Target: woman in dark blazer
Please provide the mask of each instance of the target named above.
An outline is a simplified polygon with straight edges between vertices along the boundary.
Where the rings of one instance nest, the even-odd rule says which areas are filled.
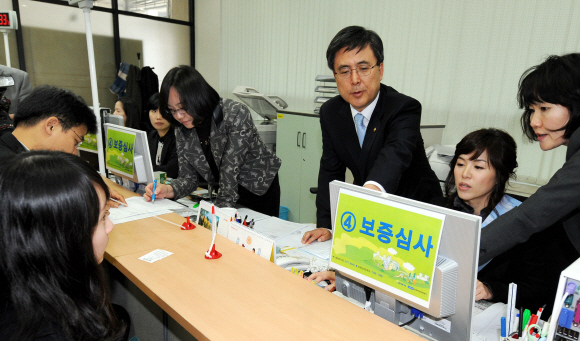
[[[196,189],[199,182],[203,179],[214,186],[220,186],[214,203],[219,207],[233,207],[237,203],[259,212],[273,216],[278,216],[280,199],[280,189],[277,175],[281,162],[263,142],[253,122],[249,109],[240,103],[227,99],[220,98],[218,94],[195,69],[189,66],[181,66],[171,69],[163,80],[160,93],[160,109],[164,117],[176,127],[175,131],[179,164],[179,177],[172,181],[171,185],[158,185],[155,192],[157,198],[178,198],[186,196]],[[150,183],[146,188],[145,198],[150,201],[153,187]]]
[[[566,162],[552,177],[547,184],[540,188],[517,208],[503,215],[481,231],[479,264],[483,264],[516,245],[525,242],[534,234],[553,226],[559,226],[555,231],[566,236],[560,246],[559,254],[567,259],[567,266],[580,257],[580,175],[580,110],[580,54],[575,53],[562,56],[551,56],[544,62],[527,70],[522,76],[519,84],[518,99],[520,107],[525,110],[520,120],[524,134],[532,141],[539,141],[540,148],[545,151],[553,149],[563,145],[567,147]]]
[[[154,171],[164,171],[169,178],[178,178],[178,160],[174,130],[171,128],[171,124],[163,117],[159,110],[159,92],[150,97],[147,104],[146,111],[149,116],[151,124],[155,129],[148,133],[148,142],[151,158],[153,165]]]

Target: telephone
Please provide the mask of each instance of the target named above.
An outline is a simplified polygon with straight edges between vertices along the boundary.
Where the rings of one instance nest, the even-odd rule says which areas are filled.
[[[310,267],[310,261],[307,259],[299,258],[288,256],[282,256],[276,258],[276,264],[284,268],[289,270],[292,268],[305,271]]]

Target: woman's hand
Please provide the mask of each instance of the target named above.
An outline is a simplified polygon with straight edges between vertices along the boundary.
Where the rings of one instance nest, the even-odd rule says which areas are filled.
[[[485,284],[478,280],[477,279],[476,292],[475,301],[478,301],[484,299],[484,300],[488,300],[492,298],[493,296],[489,289]]]
[[[114,199],[126,205],[128,205],[127,204],[124,197],[119,193],[113,189],[111,188],[109,188],[110,195],[111,199]],[[119,203],[112,200],[109,200],[108,202],[109,206],[115,208],[119,207],[120,204]]]
[[[304,244],[309,244],[313,242],[314,241],[322,242],[328,240],[332,237],[332,234],[330,230],[325,228],[317,228],[317,229],[310,231],[306,232],[303,236],[302,240],[300,241]]]
[[[336,286],[335,273],[334,271],[323,271],[321,272],[314,273],[308,277],[308,280],[312,281],[313,279],[317,284],[321,281],[326,280],[330,282],[330,284],[323,288],[326,290],[330,292],[336,291],[335,290]]]
[[[171,185],[159,184],[157,184],[155,191],[155,199],[169,198],[173,198],[174,197],[174,193],[173,189]],[[148,202],[152,200],[151,199],[153,192],[153,183],[149,183],[145,188],[145,192],[143,196]]]

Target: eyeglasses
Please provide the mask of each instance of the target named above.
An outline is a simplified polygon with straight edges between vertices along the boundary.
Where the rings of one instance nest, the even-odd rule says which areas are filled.
[[[352,69],[346,66],[342,67],[336,72],[335,73],[339,78],[346,79],[351,77],[352,70],[356,70],[357,74],[360,76],[369,76],[373,68],[379,66],[379,64],[377,64],[373,66],[372,67],[366,64],[362,64],[357,66],[356,69]]]
[[[74,130],[75,129],[70,128],[70,130],[72,130],[75,135],[80,139],[80,143],[79,141],[75,146],[76,148],[80,147],[80,146],[84,141],[84,136],[82,137],[77,134]]]
[[[187,109],[183,108],[179,108],[181,109],[166,109],[165,112],[174,116],[178,114],[185,114],[187,113]]]

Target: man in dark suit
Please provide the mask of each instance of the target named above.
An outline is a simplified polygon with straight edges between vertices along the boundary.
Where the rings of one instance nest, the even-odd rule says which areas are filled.
[[[354,177],[354,184],[380,191],[394,194],[421,201],[428,202],[435,196],[442,196],[440,185],[427,160],[420,131],[421,105],[417,100],[399,93],[391,87],[381,84],[384,70],[383,60],[384,56],[382,41],[375,32],[358,26],[351,26],[343,29],[333,38],[327,50],[327,62],[334,75],[340,95],[328,101],[321,107],[320,115],[323,143],[323,152],[320,164],[317,199],[317,229],[305,233],[302,243],[310,243],[315,240],[324,241],[331,237],[331,226],[329,188],[329,183],[334,180],[344,181],[346,168],[350,169]]]
[[[14,131],[0,136],[0,162],[13,155],[33,150],[49,150],[60,151],[77,155],[78,147],[84,140],[84,136],[88,133],[97,133],[97,121],[93,112],[80,97],[70,91],[49,86],[39,86],[22,102],[14,118]],[[126,204],[124,197],[114,190],[110,189],[111,197]],[[112,207],[118,207],[118,202],[108,201]]]

